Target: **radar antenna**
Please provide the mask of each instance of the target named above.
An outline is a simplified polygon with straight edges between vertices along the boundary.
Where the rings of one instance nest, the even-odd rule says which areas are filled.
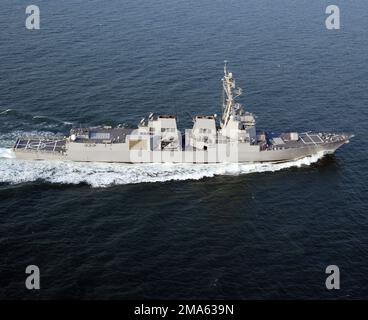
[[[234,100],[242,94],[242,89],[240,88],[236,88],[235,84],[235,80],[231,72],[228,72],[227,67],[227,62],[225,59],[224,64],[224,77],[222,78],[223,86],[223,111],[221,123],[221,128],[225,127],[229,121],[230,117],[234,110],[235,102]]]

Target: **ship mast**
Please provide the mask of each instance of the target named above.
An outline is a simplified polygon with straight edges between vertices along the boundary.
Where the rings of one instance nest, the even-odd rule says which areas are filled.
[[[224,68],[224,77],[222,78],[223,86],[224,97],[223,102],[223,111],[221,124],[221,128],[227,127],[226,126],[234,109],[235,104],[234,99],[241,95],[241,87],[236,90],[235,89],[235,80],[231,72],[228,72],[227,67],[227,62],[225,59]]]

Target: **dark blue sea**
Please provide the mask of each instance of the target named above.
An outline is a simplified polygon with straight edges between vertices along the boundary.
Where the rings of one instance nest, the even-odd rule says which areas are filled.
[[[181,298],[204,299],[368,299],[368,54],[368,3],[364,0],[345,1],[229,0],[109,0],[87,0],[41,1],[1,0],[0,8],[0,299],[134,299],[149,298],[170,299]],[[72,126],[104,125],[135,125],[150,112],[178,115],[181,130],[192,125],[190,115],[221,113],[221,77],[225,58],[244,94],[239,100],[257,116],[258,129],[276,132],[299,131],[354,132],[355,137],[332,156],[280,166],[261,166],[221,164],[209,166],[156,164],[131,166],[112,164],[88,164],[21,161],[11,158],[11,147],[18,135],[66,135]],[[40,31],[25,29],[25,8],[31,4],[39,5],[41,15]],[[341,30],[327,30],[325,9],[330,4],[338,5],[341,13]],[[38,265],[41,276],[41,290],[27,290],[25,285],[27,265]],[[326,290],[327,265],[337,265],[340,270],[340,290]]]

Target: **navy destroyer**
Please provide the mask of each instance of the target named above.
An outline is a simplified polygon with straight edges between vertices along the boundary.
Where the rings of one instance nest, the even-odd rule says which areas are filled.
[[[68,136],[59,138],[31,137],[19,137],[13,147],[16,158],[34,160],[65,160],[85,162],[149,163],[223,163],[227,162],[236,163],[281,162],[291,161],[321,153],[327,154],[333,153],[354,135],[345,134],[314,132],[290,132],[277,135],[257,131],[255,118],[253,114],[245,110],[243,106],[235,100],[242,94],[241,89],[236,87],[233,75],[228,69],[225,61],[223,80],[223,91],[224,95],[221,118],[215,115],[198,115],[193,118],[193,127],[182,132],[178,129],[175,115],[159,115],[149,114],[147,119],[143,118],[135,129],[119,127],[104,126],[84,128],[73,128]]]

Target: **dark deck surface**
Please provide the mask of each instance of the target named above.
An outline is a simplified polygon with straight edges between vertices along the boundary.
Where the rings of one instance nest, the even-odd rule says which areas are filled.
[[[135,129],[127,128],[107,128],[97,127],[95,128],[80,128],[82,129],[77,128],[72,130],[70,134],[75,134],[78,138],[73,142],[80,143],[104,143],[108,141],[111,143],[125,143],[127,135],[131,134]],[[109,138],[105,139],[91,138],[91,135],[98,133],[109,133]],[[83,135],[88,135],[85,139]]]

